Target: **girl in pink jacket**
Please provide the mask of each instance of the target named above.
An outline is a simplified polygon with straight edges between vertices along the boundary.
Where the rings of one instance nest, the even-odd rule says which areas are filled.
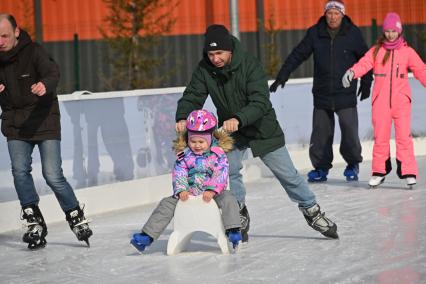
[[[370,187],[375,187],[379,185],[385,180],[385,176],[391,171],[390,144],[392,121],[394,122],[396,147],[397,174],[399,178],[405,179],[410,188],[415,185],[418,172],[417,164],[415,158],[411,133],[411,92],[408,80],[408,70],[412,71],[415,77],[426,87],[426,65],[412,48],[408,46],[402,35],[402,27],[399,15],[393,12],[386,15],[383,25],[383,34],[375,45],[353,66],[343,75],[342,82],[344,87],[349,87],[352,80],[360,77],[373,68],[375,78],[372,96],[372,120],[374,132],[374,143],[372,165],[372,176],[369,182]]]

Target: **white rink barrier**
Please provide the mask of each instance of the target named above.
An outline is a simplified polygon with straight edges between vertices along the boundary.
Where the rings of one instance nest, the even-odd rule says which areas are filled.
[[[61,148],[64,174],[73,188],[80,202],[86,204],[85,212],[88,216],[155,202],[171,194],[171,177],[169,173],[175,158],[171,150],[171,141],[175,138],[174,127],[174,117],[177,100],[181,97],[184,87],[151,89],[99,93],[81,92],[59,96],[61,112],[62,136]],[[312,112],[312,78],[290,79],[284,90],[280,88],[270,96],[279,121],[284,130],[287,146],[295,166],[299,171],[311,169],[308,152]],[[0,232],[21,228],[20,207],[14,187],[7,148],[6,139],[1,138],[0,146]],[[64,221],[65,218],[54,195],[42,177],[40,159],[36,148],[33,155],[33,176],[37,190],[40,195],[40,206],[47,223]],[[413,94],[412,115],[412,134],[426,136],[425,116],[426,100],[423,86],[416,80],[410,78],[410,84]],[[364,160],[370,160],[372,155],[371,103],[369,99],[358,103],[359,131],[362,142]],[[257,159],[246,159],[243,175],[245,182],[272,175],[268,169]],[[334,164],[344,163],[338,151],[340,137],[340,129],[336,125],[334,145]],[[419,156],[426,155],[426,138],[416,138],[415,143],[415,153]],[[214,112],[212,101],[208,99],[204,107]],[[394,143],[392,143],[392,157],[394,157]]]
[[[163,198],[172,194],[171,175],[167,174],[158,176],[104,185],[82,189],[75,192],[80,202],[86,204],[85,211],[88,218],[92,215],[159,202]],[[8,202],[0,203],[0,233],[21,228],[23,224],[19,217],[20,207],[18,200]],[[57,201],[53,194],[41,196],[39,205],[47,223],[61,222],[65,222],[65,218],[64,214],[61,210]],[[251,158],[244,161],[244,167],[243,172],[244,182],[248,182],[256,180],[260,178],[272,176],[272,173],[261,162],[258,158]],[[309,170],[311,167],[307,148],[299,149],[289,144],[288,148],[294,164],[299,171]],[[414,138],[415,152],[417,156],[426,156],[426,138]],[[364,161],[371,160],[372,155],[373,141],[362,142],[363,153]],[[333,164],[345,163],[338,152],[338,145],[334,145],[334,153],[336,153]],[[391,147],[391,155],[395,158],[395,144],[392,140]]]

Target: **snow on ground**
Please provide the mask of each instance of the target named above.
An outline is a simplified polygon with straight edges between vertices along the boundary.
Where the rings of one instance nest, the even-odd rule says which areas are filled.
[[[95,234],[91,239],[92,248],[87,248],[77,241],[65,223],[49,224],[48,244],[45,249],[30,252],[21,241],[22,230],[0,234],[0,283],[123,283],[137,282],[142,283],[387,283],[426,283],[426,182],[425,177],[426,157],[419,157],[420,177],[415,190],[405,190],[404,182],[396,178],[394,170],[380,189],[369,190],[367,186],[370,168],[369,162],[362,164],[360,182],[347,183],[342,176],[344,165],[339,165],[332,169],[327,183],[311,185],[324,212],[338,224],[339,240],[330,240],[308,227],[297,207],[283,192],[278,182],[272,178],[264,178],[247,185],[248,189],[247,203],[252,220],[249,243],[233,255],[222,255],[214,239],[203,233],[197,234],[188,246],[188,250],[176,256],[166,256],[167,239],[171,232],[171,225],[164,233],[142,256],[129,243],[130,236],[141,228],[156,204],[127,209],[122,211],[89,217],[93,220],[91,226]]]

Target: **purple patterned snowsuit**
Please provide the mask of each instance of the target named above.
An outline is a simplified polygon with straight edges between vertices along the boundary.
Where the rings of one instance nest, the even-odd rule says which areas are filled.
[[[212,146],[210,150],[202,155],[196,155],[188,148],[185,149],[176,162],[172,175],[173,175],[173,187],[174,195],[177,196],[182,191],[187,190],[194,196],[201,194],[206,190],[212,190],[219,194],[227,187],[229,166],[226,154],[220,147]]]
[[[221,210],[222,219],[225,230],[233,228],[240,228],[241,224],[239,212],[239,207],[237,201],[230,191],[224,190],[227,186],[228,180],[229,166],[227,156],[223,149],[217,146],[217,140],[212,140],[212,146],[209,151],[201,155],[196,155],[187,147],[179,154],[172,173],[173,181],[173,196],[163,198],[155,209],[142,229],[142,231],[154,239],[157,239],[167,226],[173,217],[175,208],[179,199],[177,198],[180,191],[188,190],[191,195],[200,195],[206,190],[212,190],[216,192],[213,198]]]

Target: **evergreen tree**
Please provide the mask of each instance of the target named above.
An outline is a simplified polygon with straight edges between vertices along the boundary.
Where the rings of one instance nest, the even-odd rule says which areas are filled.
[[[109,45],[110,49],[108,56],[108,61],[111,65],[111,73],[108,77],[104,74],[104,83],[108,89],[135,89],[156,87],[165,79],[168,74],[164,74],[155,76],[154,73],[163,63],[166,55],[165,53],[159,56],[154,56],[154,49],[159,46],[162,36],[170,32],[175,20],[172,13],[178,4],[177,0],[103,0],[109,10],[109,14],[105,19],[105,27],[100,27],[100,32]]]
[[[265,33],[267,38],[267,42],[263,46],[265,50],[265,70],[269,78],[275,78],[280,67],[281,63],[281,59],[278,53],[277,38],[280,32],[280,30],[275,20],[275,16],[273,7],[269,10],[271,11],[268,19],[266,23],[262,23],[262,21],[259,21],[259,28],[263,29]]]

